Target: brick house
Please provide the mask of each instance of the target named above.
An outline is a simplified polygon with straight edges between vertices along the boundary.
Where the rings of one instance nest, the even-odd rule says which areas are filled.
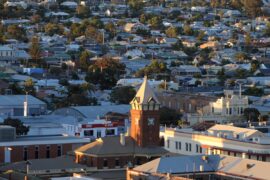
[[[96,167],[97,169],[112,168],[122,168],[128,166],[138,165],[149,161],[153,159],[167,154],[167,152],[164,148],[160,146],[159,129],[160,126],[159,121],[159,112],[160,104],[158,100],[150,87],[148,83],[147,78],[145,78],[134,99],[130,102],[131,106],[130,115],[131,113],[131,125],[130,136],[128,132],[127,135],[122,134],[119,136],[113,136],[101,138],[96,140],[96,141],[83,146],[75,150],[76,162],[80,164],[84,164],[90,167]]]

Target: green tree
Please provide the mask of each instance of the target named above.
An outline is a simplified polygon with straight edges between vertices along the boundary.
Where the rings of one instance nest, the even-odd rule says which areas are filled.
[[[89,51],[86,50],[81,53],[79,61],[79,65],[82,70],[87,70],[90,64],[90,59],[91,55]]]
[[[7,29],[7,34],[9,38],[13,38],[18,40],[21,41],[27,41],[27,38],[25,30],[21,27],[17,25],[9,25]]]
[[[115,103],[124,104],[129,104],[129,103],[132,99],[135,96],[136,92],[134,88],[130,86],[124,86],[122,87],[117,87],[112,90],[111,94],[111,98],[110,100]]]
[[[268,22],[266,26],[266,29],[264,31],[264,35],[268,37],[270,37],[270,23]]]
[[[179,33],[177,28],[173,27],[169,27],[165,32],[168,37],[173,38],[177,37]]]
[[[34,83],[32,79],[30,78],[28,78],[24,83],[24,91],[27,93],[34,95],[35,93]]]
[[[162,17],[160,16],[155,16],[151,18],[151,20],[150,18],[148,22],[153,29],[162,29],[163,27],[162,21]]]
[[[76,9],[76,13],[79,18],[88,18],[91,14],[90,8],[88,6],[78,5]]]
[[[27,135],[27,134],[29,130],[29,126],[25,126],[22,121],[21,121],[18,119],[17,119],[8,118],[4,120],[3,125],[8,125],[13,127],[16,128],[16,135],[20,136],[23,135]]]
[[[115,86],[117,82],[122,74],[125,74],[125,65],[118,60],[112,58],[107,56],[99,60],[98,60],[93,64],[89,66],[87,76],[86,74],[85,80],[90,83],[97,85],[99,85],[102,90],[105,89],[109,89]]]
[[[262,88],[258,88],[254,86],[255,87],[250,87],[245,90],[243,94],[245,95],[254,96],[260,96],[264,95],[264,90]]]
[[[259,120],[260,112],[255,108],[248,108],[244,109],[244,117],[245,117],[247,121],[254,122],[258,122]]]
[[[142,77],[146,75],[151,76],[156,75],[160,73],[164,73],[168,72],[168,70],[166,64],[162,62],[160,62],[156,60],[152,60],[151,64],[147,66],[146,67],[141,69],[135,73],[135,76],[138,77]]]
[[[260,15],[261,15],[262,11],[261,9],[263,5],[263,4],[262,0],[243,0],[244,9],[247,14],[248,15],[252,17],[256,17]]]
[[[51,23],[47,23],[49,24],[46,24],[44,28],[45,28],[45,33],[49,35],[50,36],[54,36],[52,35],[57,34],[62,35],[64,32],[64,27],[62,25]]]
[[[189,26],[191,25],[185,24],[183,28],[183,31],[185,35],[187,35],[192,36],[194,33],[193,29]]]
[[[38,37],[34,36],[31,41],[31,44],[29,50],[30,55],[33,60],[35,60],[36,64],[41,64],[37,61],[41,59],[41,50],[40,46],[39,39]]]
[[[110,37],[114,37],[116,33],[116,27],[113,22],[110,22],[106,24],[104,28],[105,30],[109,32]]]
[[[178,125],[178,120],[180,120],[181,116],[182,115],[175,110],[167,107],[163,107],[161,108],[160,109],[160,124],[165,125]]]
[[[131,11],[131,15],[134,17],[136,17],[141,14],[141,13],[143,10],[144,4],[142,0],[128,0],[128,4]]]

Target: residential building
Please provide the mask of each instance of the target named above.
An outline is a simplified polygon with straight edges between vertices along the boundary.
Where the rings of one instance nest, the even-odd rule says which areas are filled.
[[[38,99],[31,95],[0,95],[0,115],[3,116],[23,116],[42,115],[46,113],[47,111],[47,104],[42,101]]]
[[[128,169],[127,174],[127,180],[148,179],[165,179],[184,180],[199,179],[203,180],[214,179],[224,179],[247,180],[268,179],[270,178],[270,174],[267,169],[270,168],[270,164],[266,162],[262,162],[254,160],[244,159],[238,157],[234,157],[221,155],[195,155],[193,156],[181,156],[163,157],[159,158],[147,163],[136,167],[132,169]]]
[[[131,123],[130,136],[128,132],[127,137],[123,134],[119,136],[107,136],[103,138],[100,138],[93,142],[83,146],[75,150],[76,162],[80,164],[85,164],[90,167],[95,167],[99,169],[114,168],[121,168],[125,167],[129,165],[141,164],[157,157],[159,157],[167,153],[165,149],[159,146],[161,142],[159,136],[159,112],[160,104],[158,100],[149,85],[146,77],[136,95],[131,102],[131,108],[130,112],[131,116]]]
[[[240,92],[240,95],[235,95],[233,90],[226,90],[224,91],[225,97],[221,97],[221,98],[214,102],[210,102],[210,114],[216,114],[224,116],[239,116],[243,115],[244,111],[244,109],[249,107],[248,97],[246,96],[242,96]]]
[[[177,153],[185,155],[216,154],[232,156],[258,160],[263,161],[270,161],[270,145],[269,147],[270,138],[263,133],[257,130],[244,128],[241,128],[228,125],[221,125],[217,124],[210,127],[199,128],[175,129],[170,129],[166,128],[165,131],[160,133],[160,136],[164,138],[165,145],[164,146],[167,150],[173,153]]]
[[[71,151],[80,146],[89,142],[89,139],[85,138],[74,137],[64,136],[17,136],[16,138],[15,128],[8,126],[0,126],[0,163],[8,163],[12,162],[25,161],[30,159],[34,159],[53,158],[67,154],[67,152]]]

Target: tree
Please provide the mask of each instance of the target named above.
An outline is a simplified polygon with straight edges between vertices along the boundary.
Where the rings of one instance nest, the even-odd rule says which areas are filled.
[[[202,41],[203,40],[205,36],[205,32],[203,31],[199,31],[198,35],[196,39],[199,41]]]
[[[262,0],[243,0],[244,9],[247,14],[248,15],[254,18],[255,17],[261,15],[262,11],[261,9],[263,5],[263,4]]]
[[[17,25],[9,25],[7,29],[7,33],[9,38],[13,38],[18,40],[21,41],[27,41],[27,38],[25,30],[21,27]]]
[[[40,47],[39,38],[35,36],[34,36],[31,41],[31,45],[29,49],[29,52],[32,59],[35,60],[36,64],[38,64],[38,60],[42,59],[41,58],[41,51]]]
[[[135,96],[136,92],[134,88],[130,86],[124,86],[122,87],[117,87],[112,90],[111,94],[111,98],[110,100],[115,103],[124,104],[129,104],[129,103],[133,98]]]
[[[254,96],[260,96],[264,95],[264,90],[260,88],[258,88],[254,86],[255,87],[250,87],[245,90],[243,94],[245,95]]]
[[[88,18],[91,14],[90,8],[88,6],[78,5],[76,9],[76,13],[79,18]]]
[[[177,28],[173,27],[169,27],[165,32],[168,37],[173,38],[177,37],[179,33]]]
[[[223,86],[226,79],[225,70],[223,67],[219,72],[218,70],[217,76],[221,84],[222,84]]]
[[[52,35],[57,34],[62,35],[64,32],[64,27],[61,25],[56,24],[52,23],[49,23],[45,25],[45,33],[49,35],[50,36],[54,36]]]
[[[260,64],[260,62],[256,60],[253,60],[251,63],[251,71],[250,69],[251,73],[254,73],[258,68],[259,70]]]
[[[268,22],[266,26],[266,29],[264,31],[264,35],[270,37],[270,23]]]
[[[146,75],[150,76],[152,75],[156,75],[160,73],[166,73],[168,70],[166,64],[162,62],[158,62],[157,60],[153,60],[150,65],[149,65],[144,68],[143,68],[136,72],[135,76],[138,77],[142,77]]]
[[[25,126],[19,119],[17,119],[8,118],[4,120],[3,125],[8,125],[13,127],[16,128],[16,134],[20,136],[23,135],[27,135],[27,134],[29,130],[29,126]]]
[[[244,117],[245,117],[247,121],[254,122],[258,122],[259,120],[260,112],[255,108],[248,108],[244,109]]]
[[[151,18],[148,23],[149,23],[152,28],[155,29],[162,29],[163,27],[162,21],[162,17],[160,16],[155,16]]]
[[[109,89],[115,86],[116,82],[119,80],[120,76],[120,75],[125,74],[125,65],[118,60],[116,59],[114,59],[108,56],[106,56],[99,60],[98,60],[93,64],[89,66],[87,76],[86,74],[85,80],[90,83],[92,83],[96,85],[99,85],[102,90],[105,89]]]
[[[105,28],[105,30],[109,32],[110,37],[114,37],[116,33],[116,28],[113,22],[110,22],[106,24],[104,28]]]
[[[142,0],[128,0],[128,4],[131,11],[131,15],[134,17],[136,17],[141,14],[142,10],[143,10],[144,4]]]
[[[27,93],[34,95],[35,93],[34,83],[32,79],[30,78],[28,78],[24,83],[24,91]]]
[[[248,58],[247,54],[246,54],[242,52],[239,52],[235,54],[235,56],[236,60],[241,61],[247,60]]]
[[[183,31],[185,35],[187,35],[192,36],[194,32],[192,28],[187,24],[185,24],[183,28]]]
[[[249,51],[251,46],[252,41],[252,37],[251,37],[250,33],[247,33],[245,37],[245,42],[246,50]]]
[[[90,64],[90,59],[91,55],[89,51],[86,50],[82,52],[80,56],[79,63],[79,67],[83,70],[87,70]]]
[[[177,112],[176,111],[176,110],[166,107],[162,107],[161,109],[160,107],[160,124],[167,125],[178,125],[178,121],[181,117],[181,114]]]

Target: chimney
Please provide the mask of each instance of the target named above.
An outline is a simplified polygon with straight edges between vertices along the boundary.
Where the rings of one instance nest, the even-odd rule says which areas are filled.
[[[28,115],[28,102],[26,101],[24,101],[24,117],[27,117]]]
[[[122,132],[120,135],[120,144],[123,146],[125,146],[125,136]]]
[[[205,166],[201,165],[200,165],[199,169],[200,167],[200,172],[203,172],[204,171],[204,167]]]
[[[28,92],[26,92],[24,104],[24,117],[27,117],[28,115]]]

